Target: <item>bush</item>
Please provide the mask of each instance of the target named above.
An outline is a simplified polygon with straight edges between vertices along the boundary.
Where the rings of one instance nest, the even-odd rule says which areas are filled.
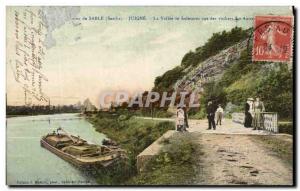
[[[293,122],[280,122],[278,123],[279,133],[284,133],[288,134],[293,135]]]
[[[189,113],[189,119],[204,119],[208,116],[207,115],[205,107],[200,107],[200,110],[197,112],[193,112]]]
[[[118,121],[124,121],[128,119],[129,117],[125,115],[121,115],[118,117]]]
[[[154,85],[156,86],[152,89],[155,91],[170,91],[168,90],[172,89],[172,85],[179,79],[184,75],[183,69],[185,68],[178,66],[166,72],[161,76],[156,77],[155,80]]]
[[[242,28],[236,27],[228,31],[224,31],[216,33],[213,34],[203,46],[196,48],[195,52],[191,51],[186,54],[183,58],[181,62],[181,65],[185,67],[192,66],[197,66],[198,64],[211,56],[215,55],[221,51],[222,50],[229,47],[238,42],[248,37],[248,33],[247,30],[243,30]]]
[[[280,63],[279,70],[272,70],[258,85],[256,93],[262,98],[268,111],[278,112],[280,118],[285,118],[292,119],[293,111],[293,78],[292,71],[289,70],[286,64]]]

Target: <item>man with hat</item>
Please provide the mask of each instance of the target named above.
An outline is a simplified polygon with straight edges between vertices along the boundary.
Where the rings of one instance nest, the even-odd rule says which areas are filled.
[[[209,126],[207,130],[209,130],[213,128],[214,130],[216,129],[215,118],[215,109],[213,104],[212,101],[209,101],[207,107],[207,114],[208,122]]]

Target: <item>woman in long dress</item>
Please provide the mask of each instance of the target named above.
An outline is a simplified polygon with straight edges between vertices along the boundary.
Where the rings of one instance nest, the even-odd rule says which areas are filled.
[[[248,128],[252,127],[252,122],[253,118],[251,112],[249,111],[253,109],[253,100],[252,98],[248,98],[248,99],[245,105],[245,114],[244,127]]]
[[[266,111],[265,110],[265,108],[263,102],[257,97],[255,102],[254,103],[254,116],[253,123],[254,129],[252,130],[257,130],[261,129],[263,121],[262,116],[262,112]]]

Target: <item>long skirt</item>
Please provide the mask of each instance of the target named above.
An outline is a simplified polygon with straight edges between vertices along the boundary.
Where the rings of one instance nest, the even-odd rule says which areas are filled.
[[[260,112],[255,112],[254,115],[253,123],[254,129],[261,129],[262,127],[262,116]]]
[[[245,118],[244,127],[248,128],[252,126],[252,121],[253,119],[251,113],[247,112],[245,114]]]

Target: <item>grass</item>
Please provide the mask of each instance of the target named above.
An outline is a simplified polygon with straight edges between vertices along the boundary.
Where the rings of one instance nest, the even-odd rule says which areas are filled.
[[[127,180],[136,175],[136,156],[140,153],[157,139],[164,134],[167,130],[174,129],[174,123],[169,121],[161,121],[145,119],[135,118],[130,115],[122,114],[118,114],[98,113],[98,114],[88,118],[88,119],[94,126],[97,131],[103,133],[108,137],[113,140],[119,143],[121,148],[127,150],[128,160],[125,167],[121,165],[112,170],[106,173],[97,175],[97,181],[99,184],[112,185],[120,185],[124,184]]]
[[[205,119],[207,116],[207,114],[204,107],[200,107],[200,110],[190,110],[188,114],[189,114],[189,119]]]
[[[127,182],[127,184],[132,185],[185,185],[192,184],[193,178],[196,174],[195,167],[195,158],[193,157],[196,149],[196,146],[188,134],[182,133],[178,133],[170,138],[162,141],[161,144],[165,144],[160,154],[152,159],[147,165],[145,171],[137,175]]]
[[[173,116],[174,114],[171,112],[164,110],[165,109],[154,108],[153,113],[152,115],[150,111],[139,111],[139,110],[134,112],[134,113],[136,116],[147,117],[162,118],[169,118]]]
[[[293,122],[289,121],[283,121],[278,123],[279,133],[284,133],[288,134],[293,135]]]
[[[264,136],[255,135],[255,136],[251,137],[263,147],[267,150],[272,152],[272,154],[273,154],[289,165],[293,165],[293,143],[292,138],[284,136],[279,136],[281,135],[275,136],[277,135],[271,136],[273,135],[268,136]]]

